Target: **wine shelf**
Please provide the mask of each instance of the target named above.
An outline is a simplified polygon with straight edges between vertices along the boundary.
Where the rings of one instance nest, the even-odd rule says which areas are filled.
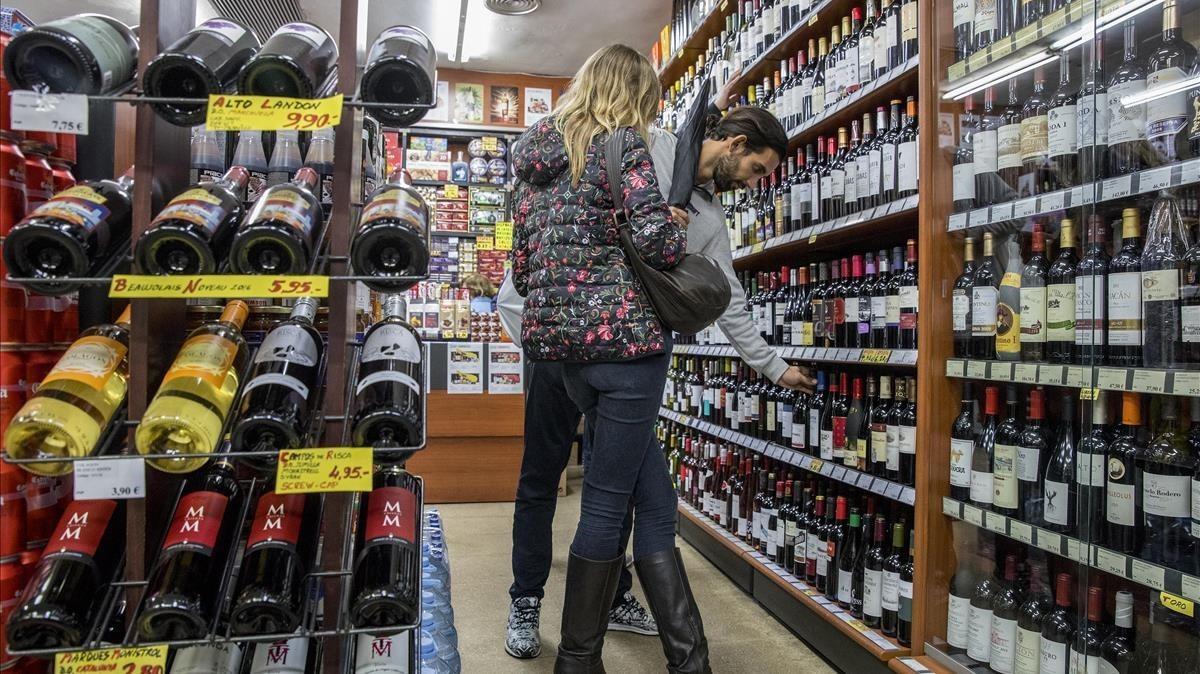
[[[1040,195],[954,214],[948,217],[947,231],[955,232],[1000,224],[1028,217],[1034,217],[1054,213],[1065,209],[1082,207],[1090,204],[1108,202],[1136,195],[1156,193],[1161,190],[1200,183],[1200,159],[1193,159],[1188,161],[1154,168],[1135,173],[1085,184]]]
[[[902,199],[898,199],[891,202],[850,215],[813,225],[748,246],[744,246],[734,251],[732,257],[735,262],[747,262],[766,257],[767,253],[795,254],[804,248],[816,245],[821,237],[836,233],[853,232],[860,235],[863,230],[892,223],[899,219],[917,215],[918,195],[913,195]]]
[[[663,54],[664,60],[658,71],[659,80],[665,85],[673,85],[676,80],[687,72],[687,68],[695,62],[698,56],[706,50],[706,43],[709,38],[718,36],[725,26],[725,17],[737,11],[741,0],[723,0],[720,4],[712,9],[697,25],[695,29],[684,39],[682,45],[669,55]]]
[[[1155,564],[1087,542],[1025,523],[948,497],[943,497],[943,514],[1019,542],[1035,546],[1052,554],[1071,560],[1159,591],[1163,591],[1200,601],[1200,578]]]
[[[810,472],[866,490],[886,498],[912,506],[915,502],[915,489],[911,487],[837,464],[833,461],[826,461],[759,438],[754,437],[687,415],[661,408],[659,416],[699,431]]]
[[[899,95],[912,80],[911,85],[915,85],[915,78],[919,62],[919,56],[914,56],[905,63],[860,89],[834,106],[808,120],[788,132],[789,144],[794,146],[797,142],[811,136],[811,132],[826,125],[848,125],[851,120],[859,118],[865,112],[874,112],[874,105],[885,103],[888,96],[881,96],[882,93],[889,92]],[[908,92],[916,91],[913,86]]]
[[[1097,390],[1125,391],[1194,397],[1200,397],[1200,371],[1188,371],[1173,369],[1130,368],[1101,366],[1067,365],[1043,363],[1027,363],[1004,361],[948,359],[946,363],[946,376],[954,378],[979,379],[1026,384],[1037,384],[1082,389],[1081,398],[1092,398]],[[1092,374],[1089,382],[1089,369]]]
[[[780,357],[787,359],[826,363],[864,364],[906,366],[917,366],[917,349],[876,349],[801,347],[774,346]],[[674,352],[680,354],[716,357],[739,357],[734,347],[725,345],[691,345],[683,344],[674,346]]]

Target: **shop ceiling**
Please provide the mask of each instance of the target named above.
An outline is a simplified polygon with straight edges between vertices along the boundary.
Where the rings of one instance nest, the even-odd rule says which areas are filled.
[[[500,16],[485,9],[483,0],[369,0],[365,3],[367,28],[359,46],[361,56],[372,38],[385,28],[398,23],[414,24],[429,34],[439,53],[439,66],[498,72],[514,72],[553,76],[570,76],[596,48],[618,41],[646,52],[669,17],[671,3],[666,0],[543,0],[541,8],[527,16]],[[337,26],[340,3],[327,0],[197,0],[197,15],[200,20],[220,14],[241,18],[270,30],[297,16],[333,31]],[[44,21],[83,11],[107,14],[134,25],[138,22],[139,0],[8,0],[36,21]]]

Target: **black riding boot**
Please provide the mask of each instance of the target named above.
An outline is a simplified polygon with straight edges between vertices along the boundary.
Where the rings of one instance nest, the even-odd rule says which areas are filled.
[[[678,548],[637,559],[635,564],[644,594],[659,628],[659,632],[668,664],[668,671],[674,674],[711,674],[707,643],[700,614],[695,602]]]
[[[606,674],[601,659],[601,652],[609,615],[624,560],[624,555],[609,561],[593,561],[571,553],[568,562],[560,642],[554,670],[556,674]]]

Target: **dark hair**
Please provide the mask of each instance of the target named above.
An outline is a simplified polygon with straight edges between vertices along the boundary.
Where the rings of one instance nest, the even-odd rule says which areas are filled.
[[[709,137],[718,140],[740,135],[746,136],[746,148],[752,152],[758,152],[764,149],[769,149],[775,152],[781,161],[788,156],[788,140],[786,132],[776,117],[766,110],[757,107],[741,106],[729,112],[723,117],[709,125]]]

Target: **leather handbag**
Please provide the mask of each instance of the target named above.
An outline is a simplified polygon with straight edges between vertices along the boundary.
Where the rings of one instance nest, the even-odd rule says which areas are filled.
[[[716,321],[727,309],[731,300],[731,290],[726,277],[714,260],[702,254],[686,254],[678,265],[666,270],[654,269],[642,259],[633,241],[621,187],[621,180],[624,151],[622,139],[623,133],[610,133],[606,146],[606,160],[616,222],[622,246],[632,268],[646,292],[664,328],[685,336],[695,334]]]

